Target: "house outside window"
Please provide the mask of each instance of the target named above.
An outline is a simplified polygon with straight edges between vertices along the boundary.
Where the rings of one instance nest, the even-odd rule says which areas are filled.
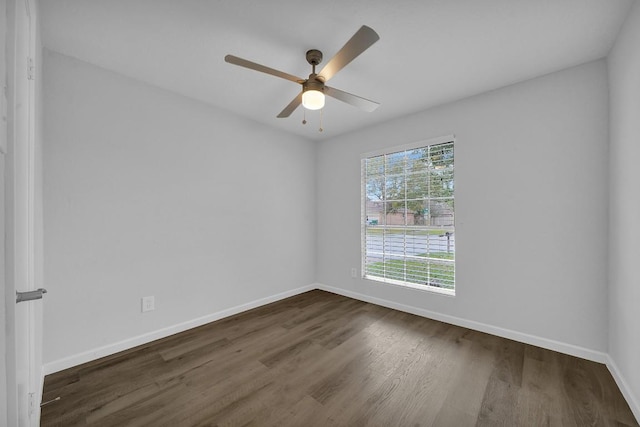
[[[361,163],[362,185],[362,266],[363,278],[371,280],[454,295],[455,285],[454,136],[448,136],[418,143],[363,155]]]

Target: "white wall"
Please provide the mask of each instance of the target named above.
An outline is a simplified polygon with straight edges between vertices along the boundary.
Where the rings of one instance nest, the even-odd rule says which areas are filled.
[[[638,267],[638,255],[640,251],[640,194],[638,186],[640,182],[640,96],[640,9],[640,2],[635,1],[613,49],[609,56],[610,112],[610,218],[609,301],[610,320],[609,331],[609,354],[616,367],[616,373],[625,383],[623,391],[637,418],[640,419],[640,312],[638,308],[640,301],[640,271]]]
[[[597,61],[439,107],[321,143],[318,149],[318,218],[317,277],[319,282],[340,292],[385,302],[447,320],[601,361],[607,349],[607,229],[608,99],[606,65],[604,61]],[[360,267],[360,155],[370,151],[454,133],[456,137],[456,296],[452,297],[359,279],[350,279],[350,267]]]
[[[185,322],[312,284],[315,278],[315,147],[312,143],[206,105],[144,84],[56,53],[45,51],[44,150],[45,268],[46,286],[44,363],[60,366],[59,362],[79,355]],[[156,311],[140,314],[142,296],[155,296]]]

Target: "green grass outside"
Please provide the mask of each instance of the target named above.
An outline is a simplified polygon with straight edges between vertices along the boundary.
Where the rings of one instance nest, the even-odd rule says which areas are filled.
[[[367,275],[382,277],[422,285],[428,285],[448,289],[454,289],[455,266],[448,264],[443,264],[426,259],[422,260],[408,259],[410,260],[391,260],[383,262],[378,262],[367,265],[366,270]],[[454,259],[454,253],[439,252],[429,254],[429,258],[446,259]],[[428,254],[420,254],[420,258]]]

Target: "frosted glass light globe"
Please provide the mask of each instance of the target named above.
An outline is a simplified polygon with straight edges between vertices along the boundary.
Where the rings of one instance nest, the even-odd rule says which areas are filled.
[[[303,93],[302,98],[302,104],[304,108],[311,110],[317,110],[323,108],[325,104],[325,98],[324,94],[320,91],[316,90],[308,90]]]

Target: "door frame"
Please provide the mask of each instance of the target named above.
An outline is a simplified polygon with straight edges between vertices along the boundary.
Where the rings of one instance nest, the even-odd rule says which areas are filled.
[[[4,203],[5,254],[5,298],[7,369],[7,423],[20,427],[39,426],[42,385],[42,352],[41,329],[36,320],[42,320],[42,301],[16,303],[16,292],[36,289],[36,245],[41,236],[35,236],[36,206],[42,206],[36,199],[36,180],[39,174],[36,170],[36,113],[35,61],[40,59],[41,55],[37,50],[38,40],[35,0],[6,0],[6,33],[7,114]]]

